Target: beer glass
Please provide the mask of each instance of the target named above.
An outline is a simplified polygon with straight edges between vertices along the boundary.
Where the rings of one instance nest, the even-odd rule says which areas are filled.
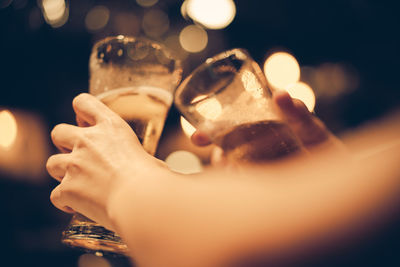
[[[301,143],[286,124],[282,120],[279,112],[275,107],[271,97],[272,93],[268,87],[265,76],[258,65],[244,49],[233,49],[219,54],[209,59],[193,71],[179,86],[175,93],[175,105],[189,122],[196,128],[207,134],[215,144],[222,148],[225,156],[228,160],[253,163],[273,161],[293,153],[302,151]]]
[[[174,90],[181,79],[182,70],[180,65],[180,61],[173,57],[170,52],[162,45],[144,38],[119,36],[115,37],[109,37],[96,43],[93,48],[89,61],[90,75],[90,93],[96,96],[112,110],[121,116],[132,127],[145,150],[151,155],[155,154],[157,146],[169,108],[172,103]],[[75,214],[67,228],[63,233],[62,242],[68,245],[93,251],[108,252],[123,254],[127,254],[127,247],[118,235],[85,217],[79,214]]]

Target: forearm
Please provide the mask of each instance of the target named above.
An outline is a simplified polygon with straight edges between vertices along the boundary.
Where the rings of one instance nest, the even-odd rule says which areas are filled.
[[[346,160],[328,156],[307,161],[291,163],[283,169],[279,165],[266,169],[247,169],[242,172],[235,170],[216,170],[193,176],[182,176],[167,172],[161,172],[150,179],[134,179],[120,190],[111,207],[117,231],[121,234],[130,247],[133,257],[144,266],[212,266],[255,250],[262,250],[265,255],[288,252],[295,248],[296,244],[306,244],[315,241],[319,238],[337,234],[356,227],[362,222],[369,219],[394,202],[400,188],[399,165],[399,147],[397,146],[359,162],[355,165]],[[306,164],[312,164],[312,169]]]

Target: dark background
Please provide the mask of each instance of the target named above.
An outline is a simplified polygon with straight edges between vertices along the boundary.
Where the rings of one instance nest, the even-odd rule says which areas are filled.
[[[226,49],[236,47],[246,48],[260,64],[265,60],[268,50],[282,48],[294,54],[302,66],[319,66],[326,62],[346,64],[356,71],[358,79],[357,87],[332,98],[317,98],[316,114],[322,118],[334,133],[339,134],[398,109],[400,103],[399,72],[400,57],[399,26],[399,4],[395,1],[341,0],[334,1],[262,0],[236,0],[237,15],[231,25],[221,30],[208,30],[209,45],[204,52],[188,55],[185,60],[185,75],[209,56]],[[99,32],[89,34],[84,25],[84,16],[92,6],[101,4],[110,8],[112,16],[120,11],[132,12],[140,18],[147,9],[136,4],[134,0],[118,1],[73,0],[69,2],[70,14],[68,22],[60,28],[52,28],[41,17],[36,1],[13,0],[9,6],[8,1],[0,0],[0,107],[22,110],[39,115],[47,126],[47,133],[59,122],[73,123],[74,117],[71,107],[73,97],[88,89],[88,60],[91,47],[96,40],[106,35],[119,34],[110,26]],[[77,266],[77,259],[82,252],[67,248],[60,244],[60,234],[68,223],[69,217],[54,208],[49,201],[49,193],[56,184],[48,175],[39,182],[19,180],[11,174],[0,172],[1,243],[0,248],[0,266]],[[336,251],[331,255],[317,259],[310,266],[400,266],[399,224],[395,222],[388,224],[361,244]],[[160,0],[155,6],[168,13],[172,30],[178,30],[191,23],[183,18],[180,13],[181,0]],[[166,128],[178,127],[176,110],[172,110]],[[123,266],[122,259],[112,259],[114,266]],[[32,18],[36,13],[36,22],[32,24]]]

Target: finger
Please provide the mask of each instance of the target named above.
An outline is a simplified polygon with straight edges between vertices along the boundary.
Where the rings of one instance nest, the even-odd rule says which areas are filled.
[[[281,112],[286,122],[293,131],[300,139],[305,146],[308,147],[314,146],[322,143],[328,140],[333,136],[330,132],[325,126],[323,122],[309,112],[307,108],[303,102],[297,99],[292,99],[287,92],[277,92],[274,96],[274,100]]]
[[[297,99],[292,99],[290,95],[285,91],[281,91],[274,93],[274,100],[275,102],[278,106],[281,111],[288,121],[308,121],[312,115],[308,110],[304,103],[301,101]]]
[[[53,205],[57,208],[67,213],[74,213],[75,211],[67,205],[65,204],[65,200],[62,196],[63,184],[59,184],[58,186],[54,188],[52,192],[51,191],[50,199]]]
[[[76,114],[80,121],[84,121],[91,126],[106,119],[110,117],[116,116],[117,115],[113,112],[98,99],[94,96],[86,93],[83,93],[74,98],[73,103],[73,108]]]
[[[211,141],[207,134],[204,134],[206,133],[200,131],[196,131],[191,137],[191,140],[195,145],[200,146],[206,146],[211,144]]]
[[[46,164],[46,168],[49,174],[54,178],[59,181],[63,180],[62,179],[65,175],[67,170],[67,166],[68,158],[71,154],[55,154],[57,155],[52,155],[48,160]]]
[[[57,124],[53,129],[51,133],[51,137],[53,142],[55,146],[63,152],[68,152],[72,151],[72,150],[81,130],[79,127],[67,124]]]
[[[76,116],[76,121],[78,126],[81,127],[89,127],[90,125],[90,124],[78,116]]]

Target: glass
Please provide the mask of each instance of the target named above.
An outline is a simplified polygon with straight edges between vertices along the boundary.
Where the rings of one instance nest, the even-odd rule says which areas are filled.
[[[118,36],[116,37],[109,37],[96,43],[93,48],[90,58],[89,66],[90,70],[90,93],[97,96],[102,102],[128,122],[135,132],[145,149],[150,154],[154,156],[169,108],[172,103],[174,90],[181,79],[182,70],[180,65],[180,61],[173,57],[169,51],[162,45],[144,38]],[[119,254],[126,254],[128,249],[117,234],[79,214],[75,214],[67,228],[63,233],[62,242],[68,245],[94,251],[111,252]]]
[[[293,153],[302,151],[301,143],[286,124],[282,120],[272,100],[272,94],[267,85],[266,78],[258,65],[244,49],[234,49],[219,54],[209,59],[193,71],[181,84],[175,92],[175,105],[189,122],[196,128],[207,134],[213,142],[224,150],[224,154],[228,160],[246,162],[266,162],[278,159]]]

